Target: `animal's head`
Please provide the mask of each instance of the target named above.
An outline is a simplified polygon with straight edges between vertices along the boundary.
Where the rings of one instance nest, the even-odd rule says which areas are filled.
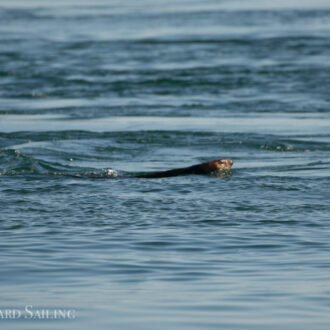
[[[211,161],[207,163],[210,169],[210,171],[223,171],[230,170],[233,164],[233,161],[229,159],[220,159],[212,161]]]

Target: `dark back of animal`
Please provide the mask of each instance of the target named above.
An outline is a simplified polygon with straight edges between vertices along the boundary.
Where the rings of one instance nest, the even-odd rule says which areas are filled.
[[[137,177],[146,178],[161,178],[178,176],[185,175],[204,175],[209,174],[213,172],[224,171],[229,171],[234,161],[227,159],[219,159],[216,160],[183,168],[171,169],[171,170],[155,172],[145,173],[137,175]]]

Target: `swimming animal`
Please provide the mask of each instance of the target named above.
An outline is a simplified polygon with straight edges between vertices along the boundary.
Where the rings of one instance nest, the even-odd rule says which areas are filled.
[[[189,174],[203,175],[215,173],[222,171],[226,171],[230,170],[233,164],[233,161],[229,159],[219,159],[211,161],[183,168],[178,168],[165,171],[154,172],[144,173],[136,175],[136,177],[145,178],[161,178],[178,176],[183,175],[191,175]]]

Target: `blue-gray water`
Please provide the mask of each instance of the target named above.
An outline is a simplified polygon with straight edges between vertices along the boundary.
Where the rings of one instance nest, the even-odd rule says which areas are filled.
[[[0,318],[0,327],[8,329],[272,329],[330,329],[330,315],[330,1],[184,1],[77,1],[9,1],[0,1],[0,309],[24,309],[27,304],[36,309],[74,309],[76,318],[68,320],[12,319]],[[195,175],[160,179],[142,179],[131,177],[136,173],[186,166],[221,157],[232,158],[235,163],[231,174],[224,178]],[[114,178],[107,169],[116,169],[120,175]]]

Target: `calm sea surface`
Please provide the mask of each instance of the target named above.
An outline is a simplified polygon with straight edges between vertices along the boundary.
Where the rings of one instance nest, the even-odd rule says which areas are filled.
[[[330,329],[330,1],[191,0],[83,1],[0,0],[0,327],[6,329],[254,329]],[[137,173],[186,166],[221,157],[231,158],[235,162],[231,174],[223,178],[212,176],[187,176],[159,179],[140,179],[133,176]],[[73,310],[76,318],[42,319],[35,313],[33,319],[23,311],[29,305],[35,310]],[[4,317],[5,310],[22,311],[21,317]]]

